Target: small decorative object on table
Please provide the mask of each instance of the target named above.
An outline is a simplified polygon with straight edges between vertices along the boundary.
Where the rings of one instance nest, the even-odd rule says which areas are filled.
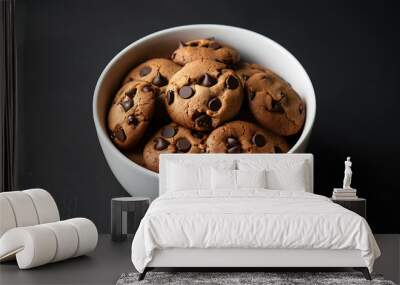
[[[113,241],[124,241],[129,233],[134,234],[139,226],[140,222],[148,208],[150,203],[150,198],[144,197],[121,197],[117,198],[113,198],[111,201],[111,233]],[[131,233],[127,230],[131,227]],[[129,216],[129,213],[134,214]],[[128,220],[128,217],[133,219]],[[132,228],[130,225],[134,225]],[[128,221],[129,223],[129,228],[128,225]]]
[[[352,168],[351,170],[352,165],[351,158],[349,156],[344,163],[345,167],[343,183],[343,188],[334,188],[332,196],[332,201],[356,213],[365,218],[366,218],[366,200],[361,198],[357,198],[357,190],[351,187],[352,173]]]
[[[343,163],[345,163],[345,168],[343,184],[343,188],[334,188],[333,194],[332,197],[333,199],[344,200],[352,200],[357,199],[357,190],[351,187],[352,173],[352,168],[351,170],[352,165],[351,158],[347,156],[347,160]]]

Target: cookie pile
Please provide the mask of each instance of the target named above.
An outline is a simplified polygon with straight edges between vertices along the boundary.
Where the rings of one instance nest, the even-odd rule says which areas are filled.
[[[132,69],[125,78],[121,88],[116,94],[109,111],[107,120],[110,136],[115,145],[133,161],[157,173],[160,153],[286,153],[290,148],[290,141],[298,135],[303,127],[305,119],[305,104],[289,83],[270,70],[259,65],[240,62],[240,55],[236,50],[211,39],[199,39],[180,44],[172,54],[171,59],[161,58],[150,59]]]

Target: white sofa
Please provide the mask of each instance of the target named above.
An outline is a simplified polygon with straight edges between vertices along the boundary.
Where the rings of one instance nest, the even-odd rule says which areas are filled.
[[[16,259],[20,269],[27,269],[62,260],[86,254],[95,249],[98,239],[98,233],[95,225],[89,220],[85,218],[77,218],[61,221],[56,203],[50,194],[46,191],[42,189],[30,189],[30,190],[6,192],[0,193],[0,262]]]

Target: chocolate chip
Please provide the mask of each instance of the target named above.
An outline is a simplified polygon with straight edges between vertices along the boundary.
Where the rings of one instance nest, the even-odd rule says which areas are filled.
[[[131,125],[137,126],[139,124],[139,120],[134,116],[130,115],[129,117],[128,115],[128,124]]]
[[[272,103],[272,107],[270,111],[271,112],[278,113],[282,113],[280,114],[284,113],[284,109],[283,109],[281,104],[280,101],[277,101],[273,100]]]
[[[239,82],[238,81],[234,76],[230,75],[226,80],[226,87],[229,89],[235,89],[239,86]]]
[[[287,94],[283,92],[280,92],[279,95],[280,95],[280,99],[279,100],[281,103],[286,102],[287,102]]]
[[[151,67],[147,66],[145,66],[141,68],[139,72],[140,76],[143,77],[149,74],[151,71],[152,70]]]
[[[305,105],[301,104],[299,106],[299,113],[302,114],[304,110],[304,106]]]
[[[191,117],[191,118],[193,121],[201,115],[204,114],[200,112],[196,110],[195,110]]]
[[[179,151],[182,152],[187,152],[189,151],[191,147],[191,143],[185,138],[179,138],[176,142],[176,146]]]
[[[123,131],[122,127],[118,127],[114,132],[115,137],[120,141],[122,142],[126,140],[126,136],[124,130]]]
[[[200,114],[195,120],[196,125],[199,127],[206,129],[210,129],[212,124],[212,122],[211,117],[205,114]]]
[[[215,112],[219,110],[221,108],[222,104],[220,100],[216,97],[214,98],[212,98],[208,103],[208,108],[211,110]]]
[[[255,134],[257,135],[254,135],[252,139],[252,143],[258,147],[262,147],[266,144],[266,140],[264,136],[260,134]]]
[[[168,82],[167,78],[163,76],[159,73],[158,72],[156,76],[153,80],[152,83],[157,86],[160,87],[164,86],[169,83]]]
[[[239,146],[234,146],[230,148],[226,151],[229,153],[240,153],[241,151],[241,147]]]
[[[212,42],[208,45],[208,49],[209,48],[216,50],[222,47],[219,43],[215,42]]]
[[[153,91],[151,86],[147,85],[145,85],[144,87],[143,85],[142,91],[145,92],[149,92]]]
[[[251,102],[255,97],[256,95],[256,92],[254,91],[249,90],[248,92],[248,96]]]
[[[210,87],[216,84],[217,83],[217,79],[213,77],[207,73],[201,78],[200,83],[203,86]]]
[[[228,137],[227,140],[227,145],[230,147],[236,146],[240,145],[240,143],[236,138],[232,137]]]
[[[278,146],[274,146],[274,149],[275,153],[282,153],[283,152],[281,148]]]
[[[154,140],[155,144],[154,143],[154,148],[159,151],[166,149],[170,143],[164,139],[160,137],[159,137]]]
[[[182,98],[187,99],[193,96],[194,94],[194,90],[189,86],[184,86],[180,89],[179,94]]]
[[[192,130],[191,133],[195,138],[202,139],[204,137],[204,133],[197,131]]]
[[[132,98],[136,95],[137,89],[138,88],[134,88],[130,90],[126,92],[125,91],[125,95],[130,96],[128,97]]]
[[[124,100],[124,101],[121,102],[121,104],[125,112],[129,110],[133,105],[133,101],[130,97],[126,97]]]
[[[174,127],[170,126],[166,126],[166,128],[165,126],[161,132],[161,135],[166,138],[170,138],[174,136],[175,136],[176,132],[176,129]]]
[[[170,90],[167,92],[167,104],[170,105],[174,102],[174,91]]]

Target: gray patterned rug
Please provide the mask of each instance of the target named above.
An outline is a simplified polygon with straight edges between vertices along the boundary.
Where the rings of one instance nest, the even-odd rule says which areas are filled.
[[[138,282],[138,273],[134,273],[122,274],[116,284],[118,285],[155,284],[159,285],[168,284],[176,285],[193,284],[233,285],[238,284],[266,284],[270,285],[315,284],[327,284],[331,285],[354,284],[363,284],[396,285],[392,281],[384,280],[381,275],[372,275],[373,281],[366,280],[361,273],[357,272],[148,272],[144,280]]]

